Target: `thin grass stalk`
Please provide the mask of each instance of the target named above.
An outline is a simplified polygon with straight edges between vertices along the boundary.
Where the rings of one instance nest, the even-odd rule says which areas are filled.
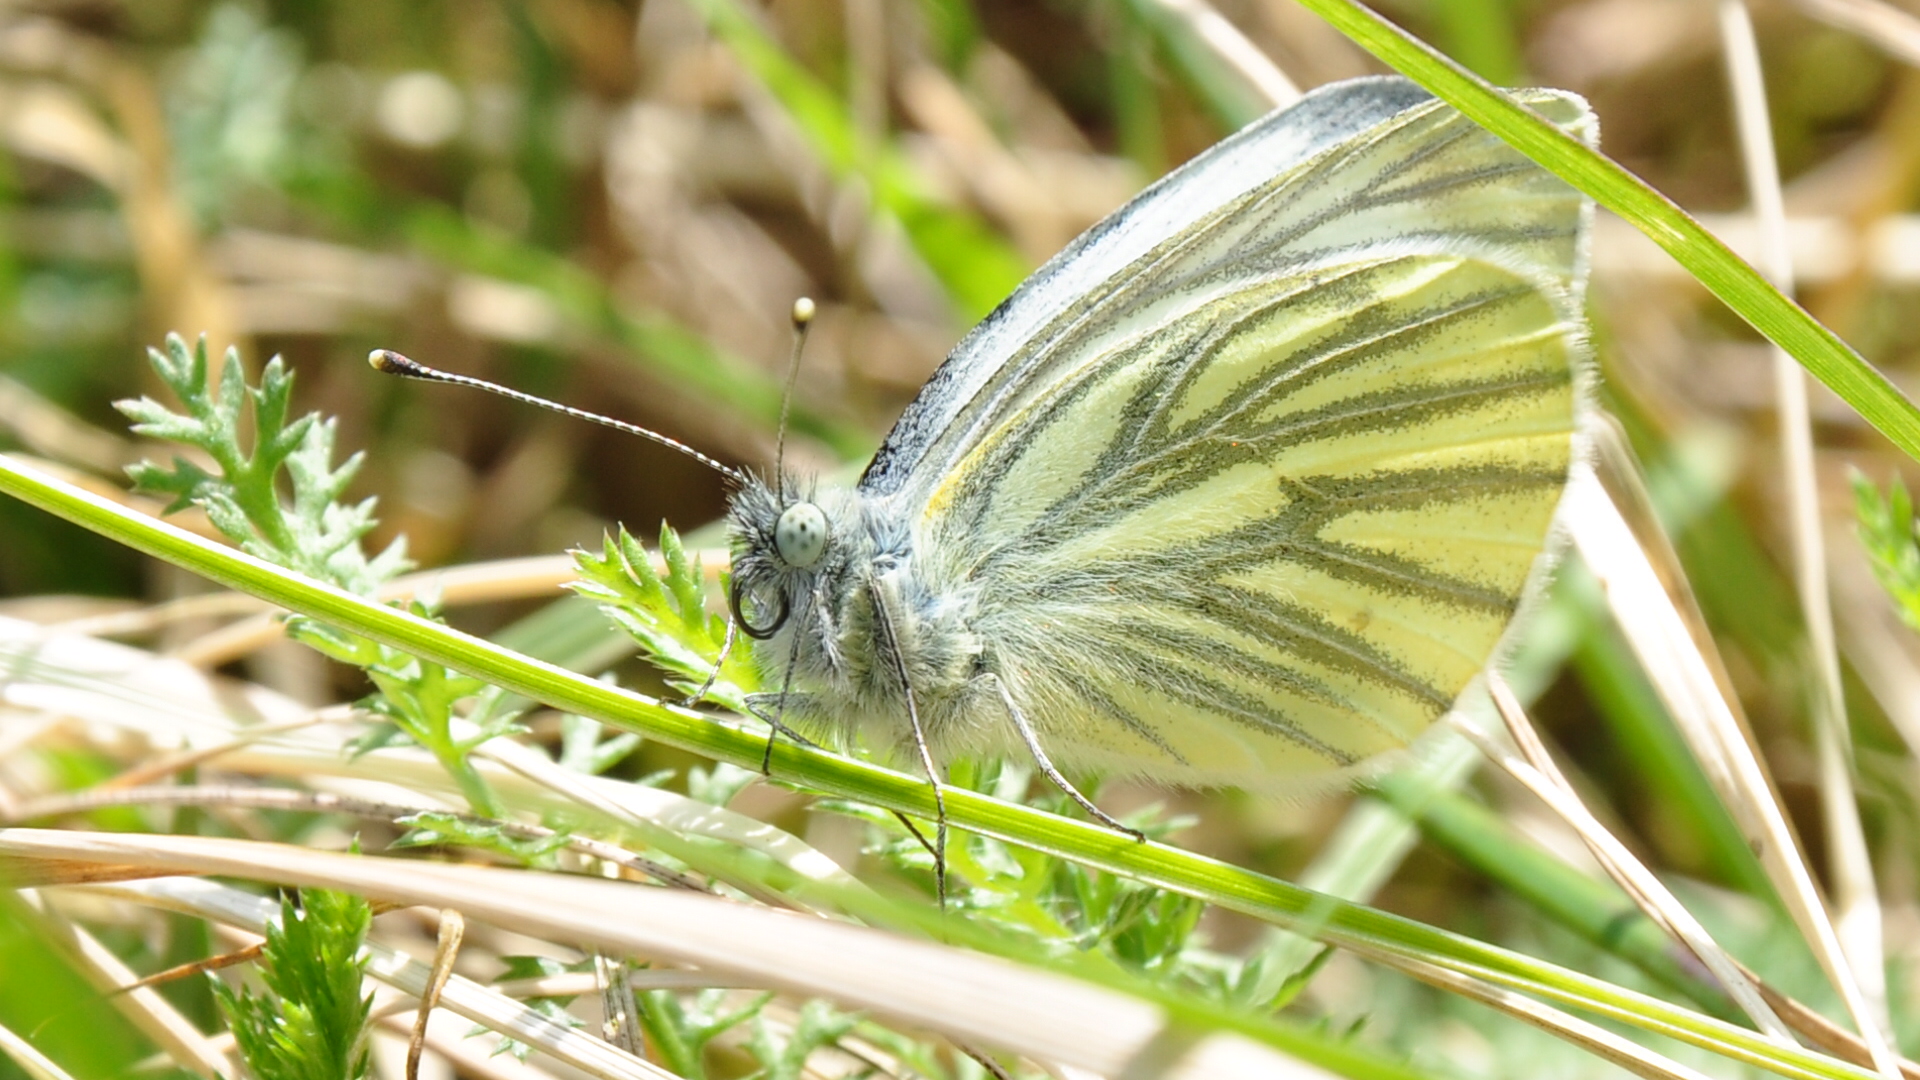
[[[1208,51],[1255,96],[1271,109],[1291,104],[1303,95],[1299,86],[1235,26],[1205,0],[1136,0],[1140,8],[1158,12],[1163,32],[1180,34]]]
[[[427,984],[419,994],[413,1025],[409,1033],[405,1071],[405,1080],[419,1080],[421,1059],[427,1045],[429,1024],[439,1006],[465,936],[466,921],[457,909],[445,908],[440,911],[436,939],[436,947]]]
[[[138,981],[138,975],[86,930],[55,911],[35,892],[22,892],[22,897],[40,921],[40,929],[67,955],[83,976],[146,1036],[161,1048],[176,1065],[207,1080],[236,1080],[233,1064],[183,1015],[151,986],[124,993],[115,992]]]
[[[1491,760],[1528,788],[1576,832],[1602,867],[1652,920],[1685,946],[1713,973],[1724,989],[1761,1031],[1789,1045],[1797,1045],[1792,1032],[1762,997],[1752,980],[1668,889],[1586,807],[1546,751],[1517,697],[1496,674],[1489,677],[1488,688],[1500,715],[1526,760],[1518,760],[1468,723],[1455,725]]]
[[[1381,798],[1357,798],[1296,880],[1301,887],[1357,903],[1369,903],[1421,839],[1421,828],[1412,815]],[[1271,1001],[1290,978],[1306,968],[1323,944],[1289,930],[1270,929],[1251,968],[1258,974],[1242,994],[1248,1001]],[[1466,740],[1437,733],[1424,747],[1418,763],[1404,772],[1411,782],[1433,791],[1453,791],[1479,768],[1480,757]]]
[[[551,1071],[520,1063],[511,1058],[497,1054],[472,1037],[472,1025],[442,1013],[436,1013],[425,1040],[425,1047],[443,1060],[453,1076],[475,1080],[567,1080],[559,1070]],[[399,1038],[408,1037],[411,1020],[388,1014],[372,1022],[384,1031]],[[650,1080],[685,1080],[670,1073],[663,1072]]]
[[[348,815],[387,823],[399,831],[408,827],[403,820],[416,815],[447,812],[441,805],[406,804],[349,797],[326,792],[273,787],[198,785],[187,784],[156,787],[116,788],[103,784],[82,790],[39,796],[21,803],[14,814],[0,820],[10,824],[80,814],[109,807],[152,806],[269,810]],[[518,839],[542,840],[564,835],[564,846],[583,857],[636,873],[671,887],[703,891],[707,888],[687,875],[657,864],[614,843],[575,834],[563,834],[543,826],[520,822],[501,822],[502,830]]]
[[[0,1052],[15,1064],[31,1080],[75,1080],[53,1061],[40,1052],[26,1039],[5,1026],[0,1026]]]
[[[1842,992],[1855,1022],[1872,1047],[1889,1047],[1882,922],[1871,858],[1859,816],[1852,775],[1851,739],[1842,686],[1829,585],[1805,375],[1785,351],[1776,346],[1770,350],[1776,389],[1794,576],[1807,631],[1814,686],[1810,701],[1824,823],[1837,911],[1836,930],[1866,1009],[1855,1011],[1855,996]],[[1777,289],[1790,296],[1796,286],[1786,231],[1786,217],[1757,44],[1745,0],[1720,0],[1718,11],[1746,179],[1760,233],[1763,270]],[[1876,1050],[1875,1060],[1885,1072],[1892,1052]]]
[[[1850,1010],[1865,1016],[1866,1006],[1817,888],[1760,761],[1728,701],[1722,696],[1705,657],[1625,520],[1598,484],[1576,484],[1569,489],[1565,511],[1574,541],[1584,561],[1605,586],[1603,592],[1621,630],[1721,796],[1753,844],[1785,906],[1844,999],[1851,994]],[[1877,1070],[1891,1077],[1898,1068],[1898,1060],[1883,1039],[1874,1057]]]
[[[1359,903],[1368,903],[1421,840],[1425,828],[1405,801],[1383,795],[1355,800],[1306,868],[1295,879],[1304,888]],[[1502,667],[1507,684],[1518,688],[1524,701],[1536,699],[1566,662],[1573,639],[1566,607],[1550,604],[1530,616],[1528,631]],[[1464,784],[1482,764],[1482,756],[1464,737],[1439,729],[1425,737],[1417,761],[1391,775],[1390,781],[1424,793],[1423,798],[1443,798]],[[1309,962],[1320,944],[1296,934],[1277,930],[1270,933],[1254,966],[1260,977],[1246,992],[1246,1000],[1268,1000],[1285,981]],[[1490,704],[1484,697],[1460,703],[1476,717],[1463,722],[1478,723]]]
[[[1920,19],[1908,12],[1879,0],[1791,0],[1792,5],[1808,16],[1863,38],[1890,56],[1910,66],[1920,67]]]
[[[586,1031],[567,1026],[490,987],[456,974],[449,978],[440,995],[440,1006],[467,1020],[531,1046],[559,1061],[605,1080],[671,1080],[671,1074],[639,1058],[624,1053]],[[164,878],[154,880],[69,887],[82,892],[124,900],[262,934],[280,912],[276,903],[236,888],[196,878]],[[366,973],[375,980],[417,1000],[426,990],[433,973],[431,966],[396,948],[370,941],[365,947],[371,957]]]
[[[1413,962],[1401,969],[1407,974],[1430,985],[1488,1005],[1589,1051],[1597,1056],[1647,1080],[1712,1080],[1706,1075],[1605,1028],[1528,997],[1434,966]]]
[[[107,614],[85,616],[47,626],[49,632],[111,637],[152,634],[176,623],[235,616],[251,617],[218,628],[174,651],[174,655],[202,667],[218,667],[284,637],[284,612],[243,593],[219,592],[185,597]],[[376,595],[384,601],[405,600],[432,592],[443,609],[505,600],[550,599],[563,594],[562,586],[575,577],[573,559],[566,554],[520,557],[437,568],[405,575],[383,585]]]

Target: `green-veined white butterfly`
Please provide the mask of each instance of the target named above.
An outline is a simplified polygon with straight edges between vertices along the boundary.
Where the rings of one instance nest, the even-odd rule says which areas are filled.
[[[1581,309],[1589,203],[1551,174],[1403,78],[1367,78],[1328,86],[1253,124],[1149,188],[1049,261],[956,348],[907,410],[852,489],[734,473],[732,613],[773,687],[769,720],[914,751],[930,772],[945,755],[1026,753],[1078,800],[1053,764],[1182,785],[1270,789],[1328,783],[1411,741],[1445,712],[1495,655],[1519,605],[1547,570],[1554,512],[1576,461],[1587,394]],[[1580,98],[1553,91],[1518,91],[1518,100],[1590,140],[1594,121]]]

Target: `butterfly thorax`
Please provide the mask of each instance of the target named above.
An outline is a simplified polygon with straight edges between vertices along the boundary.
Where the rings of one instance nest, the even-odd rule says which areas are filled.
[[[880,749],[911,745],[909,700],[931,742],[942,743],[974,712],[984,660],[981,642],[971,629],[976,609],[971,589],[929,580],[924,561],[916,560],[911,526],[890,500],[842,487],[804,488],[785,480],[778,487],[750,477],[730,503],[734,617],[751,639],[764,690],[755,708],[778,712],[780,720],[839,741],[860,730]],[[825,532],[818,545],[811,530],[817,523]]]

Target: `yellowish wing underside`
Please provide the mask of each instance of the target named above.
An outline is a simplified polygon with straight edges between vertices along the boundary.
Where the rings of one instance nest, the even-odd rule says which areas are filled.
[[[1542,552],[1574,452],[1577,332],[1537,279],[1471,255],[1381,251],[1228,290],[1159,323],[1143,321],[1004,419],[961,459],[929,501],[918,551],[936,556],[935,579],[978,590],[980,638],[1057,762],[1174,783],[1272,788],[1339,771],[1406,744],[1443,713],[1492,656]]]

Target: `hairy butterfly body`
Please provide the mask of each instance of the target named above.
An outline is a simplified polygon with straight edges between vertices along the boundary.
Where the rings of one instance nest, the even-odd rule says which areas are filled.
[[[1446,711],[1485,666],[1550,562],[1553,516],[1579,451],[1587,395],[1581,304],[1589,204],[1559,180],[1407,81],[1386,77],[1334,84],[1249,127],[1144,192],[1048,263],[958,346],[902,417],[856,487],[814,489],[745,477],[732,502],[734,611],[772,688],[759,702],[775,723],[917,751],[923,764],[952,755],[1030,753],[1059,765],[1182,785],[1270,789],[1326,784],[1411,741]],[[1521,90],[1518,100],[1590,139],[1593,119],[1576,96]]]

